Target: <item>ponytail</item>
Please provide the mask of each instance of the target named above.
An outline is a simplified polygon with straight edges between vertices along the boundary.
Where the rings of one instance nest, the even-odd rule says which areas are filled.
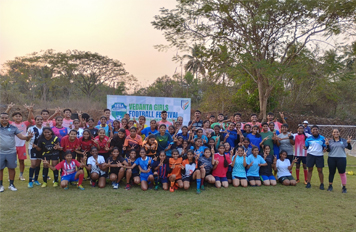
[[[228,165],[228,162],[226,158],[226,155],[224,153],[224,166],[225,168],[228,167],[229,163]]]

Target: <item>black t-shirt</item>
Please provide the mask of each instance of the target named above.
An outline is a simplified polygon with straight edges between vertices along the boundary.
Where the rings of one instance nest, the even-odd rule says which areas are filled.
[[[117,160],[113,160],[113,157],[109,157],[107,160],[107,163],[115,164],[122,163],[125,159],[121,156],[120,155],[115,159]],[[110,173],[118,173],[120,169],[120,167],[110,167]]]
[[[125,136],[122,138],[119,137],[118,134],[115,134],[113,138],[110,143],[110,146],[115,147],[117,147],[119,149],[119,153],[122,154],[123,154],[123,147],[125,139]]]
[[[89,129],[89,130],[94,138],[98,135],[98,129],[96,128],[92,128],[94,129]]]
[[[274,158],[274,156],[272,155],[268,155],[265,160],[267,164],[267,166],[261,166],[259,172],[260,175],[271,176],[273,176],[272,171],[272,166]]]
[[[57,136],[52,136],[52,138],[48,140],[43,137],[40,137],[37,145],[41,150],[42,155],[59,155],[59,151],[54,149],[55,144],[59,143],[59,140]]]

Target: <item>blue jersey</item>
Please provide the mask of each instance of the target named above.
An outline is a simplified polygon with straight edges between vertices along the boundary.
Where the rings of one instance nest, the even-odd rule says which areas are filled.
[[[256,135],[254,135],[251,133],[250,132],[247,136],[248,139],[249,137],[250,143],[249,147],[252,147],[251,144],[255,146],[260,150],[260,144],[262,141],[262,137],[260,136],[261,137],[256,137]]]
[[[243,165],[244,157],[242,156],[237,156],[235,162],[232,172],[232,176],[235,177],[246,178],[246,170],[244,166]],[[234,155],[232,159],[232,161],[233,161],[236,155]],[[246,160],[247,162],[247,158],[246,156]]]
[[[319,135],[316,137],[312,136],[308,137],[305,141],[305,145],[307,149],[307,153],[316,156],[323,156],[323,148],[327,147],[326,146],[325,142],[325,138],[323,136]]]
[[[179,133],[178,132],[177,137],[182,137],[184,141],[185,140],[188,140],[189,138],[189,133],[186,134],[188,135],[183,135],[183,133]]]
[[[201,146],[197,149],[193,148],[195,147],[193,146],[192,145],[190,149],[194,150],[194,154],[197,153],[199,154],[199,157],[202,157],[204,153],[205,148],[208,148],[205,146]]]
[[[236,130],[231,130],[233,131],[227,130],[228,133],[229,133],[229,137],[226,140],[227,144],[228,142],[231,148],[236,147],[237,147],[239,142],[240,142],[240,136],[238,135]],[[227,133],[222,133],[222,137],[221,140],[222,142],[225,138],[227,134]]]
[[[147,127],[145,128],[141,131],[142,136],[143,135],[145,135],[145,137],[147,137],[151,134],[155,134],[159,132],[158,131],[157,129],[154,129],[152,132],[151,127]]]
[[[136,167],[132,169],[132,174],[138,174],[139,173],[139,169],[137,165]],[[125,158],[125,161],[129,164],[127,165],[132,166],[135,162],[136,161],[131,162],[133,161],[129,162],[128,163],[128,158]]]
[[[263,164],[267,162],[261,157],[263,156],[257,155],[256,159],[252,154],[251,156],[247,157],[246,161],[248,166],[252,162],[253,162],[252,166],[248,169],[247,174],[247,176],[258,177],[259,177],[259,168],[260,170],[259,164]]]
[[[152,158],[147,156],[146,155],[146,159],[144,160],[140,157],[134,162],[136,165],[141,167],[141,169],[146,170],[148,170],[149,163],[150,159],[152,163],[153,162]],[[152,171],[148,172],[152,174]]]

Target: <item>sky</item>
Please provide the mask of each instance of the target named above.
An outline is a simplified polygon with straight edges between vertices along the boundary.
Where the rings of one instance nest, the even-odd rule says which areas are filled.
[[[162,31],[154,29],[151,23],[154,19],[154,15],[159,14],[159,9],[163,7],[171,9],[176,5],[175,0],[71,0],[45,0],[0,0],[0,64],[19,56],[23,56],[33,52],[50,49],[60,52],[74,49],[95,52],[120,61],[125,64],[125,70],[139,79],[141,86],[146,86],[157,78],[166,75],[172,76],[179,64],[172,61],[172,57],[177,53],[173,49],[166,52],[161,52],[155,49],[153,45],[166,44]]]

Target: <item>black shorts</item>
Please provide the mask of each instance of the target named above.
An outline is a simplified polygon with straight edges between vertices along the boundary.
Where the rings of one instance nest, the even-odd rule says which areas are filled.
[[[232,179],[232,171],[228,171],[226,174],[226,178],[230,180]]]
[[[316,156],[309,154],[307,154],[306,163],[308,168],[314,167],[314,165],[318,168],[323,168],[324,166],[324,156]]]
[[[108,173],[106,171],[105,174],[101,174],[101,172],[97,173],[99,172],[93,172],[90,174],[95,173],[99,174],[99,178],[103,177],[107,178],[108,177]]]
[[[182,179],[183,183],[185,181],[191,182],[193,180],[193,176],[191,175],[188,177],[183,177]]]
[[[51,154],[47,155],[43,155],[42,157],[43,161],[44,159],[49,160],[59,160],[59,154],[55,155],[49,155]]]
[[[280,183],[284,183],[282,182],[287,179],[291,181],[291,180],[295,180],[294,179],[292,175],[288,176],[284,176],[279,178],[278,180]]]
[[[107,153],[99,153],[99,155],[103,156],[106,161],[110,156],[110,153],[109,152]]]
[[[36,148],[33,148],[28,150],[30,155],[30,158],[31,160],[42,159],[42,153],[36,150]]]
[[[303,156],[300,157],[297,156],[295,157],[299,159],[297,160],[296,164],[300,164],[302,162],[304,164],[306,164],[306,158],[307,157]]]
[[[248,176],[247,177],[248,181],[261,181],[260,177]]]
[[[240,177],[234,176],[233,179],[245,180],[248,179],[244,177]]]
[[[293,155],[287,155],[287,159],[291,160],[290,161],[291,164],[293,160]]]

